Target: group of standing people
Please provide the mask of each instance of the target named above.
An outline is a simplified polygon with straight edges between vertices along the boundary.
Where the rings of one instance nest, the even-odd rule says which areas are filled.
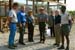
[[[64,49],[64,36],[66,38],[67,44],[66,50],[69,50],[69,33],[70,31],[69,26],[69,22],[67,21],[71,21],[71,16],[70,18],[68,13],[66,13],[66,7],[64,6],[62,6],[60,10],[61,12],[61,14],[58,13],[60,12],[56,10],[55,12],[51,11],[51,15],[49,15],[45,13],[45,9],[41,7],[39,10],[39,14],[37,14],[38,20],[39,29],[40,33],[40,42],[38,43],[44,43],[46,38],[45,39],[45,35],[46,31],[45,32],[46,27],[46,23],[48,23],[49,27],[51,30],[51,36],[54,36],[55,38],[55,44],[53,45],[60,46],[61,41],[62,43],[61,47],[57,48],[60,49]],[[28,25],[28,41],[30,42],[34,42],[33,38],[34,32],[34,17],[31,9],[26,15],[25,10],[25,6],[21,6],[21,8],[19,12],[18,9],[18,3],[14,3],[11,10],[10,9],[9,15],[9,19],[8,17],[9,23],[10,32],[8,44],[10,49],[15,49],[15,47],[17,47],[14,43],[15,33],[16,35],[16,28],[17,30],[16,25],[18,22],[20,36],[19,39],[19,44],[25,45],[24,41],[24,37],[26,22]],[[53,16],[53,13],[55,13],[55,16]]]
[[[69,42],[70,44],[69,38],[69,34],[71,29],[72,23],[72,19],[70,15],[66,12],[66,7],[65,6],[61,6],[60,10],[60,14],[58,10],[57,10],[54,12],[55,16],[53,16],[53,12],[51,10],[51,15],[49,17],[49,22],[48,20],[49,26],[49,27],[51,30],[51,35],[52,37],[52,32],[54,32],[55,38],[55,42],[56,43],[52,44],[56,46],[60,48],[57,49],[64,49],[64,42],[65,40],[64,39],[66,39],[66,43],[67,45],[65,50],[69,50]],[[61,47],[60,45],[61,43]],[[65,37],[66,38],[64,38],[64,37]]]
[[[29,10],[27,14],[26,14],[25,10],[25,6],[23,4],[20,8],[19,10],[18,7],[19,7],[18,3],[13,3],[12,8],[9,12],[8,22],[9,20],[8,25],[9,23],[10,32],[8,44],[10,49],[16,49],[14,48],[18,46],[14,44],[15,35],[17,30],[17,25],[19,29],[19,34],[20,34],[19,38],[19,42],[18,40],[19,44],[23,45],[27,45],[24,43],[24,37],[26,24],[28,24],[28,40],[29,42],[33,42],[35,40],[33,40],[34,26],[34,19],[33,15],[32,10]]]

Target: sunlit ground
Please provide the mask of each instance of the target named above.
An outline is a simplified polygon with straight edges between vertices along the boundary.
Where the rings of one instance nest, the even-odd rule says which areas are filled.
[[[40,44],[38,43],[40,39],[39,40],[39,36],[38,27],[36,25],[35,29],[35,33],[33,34],[35,34],[34,38],[34,42],[31,43],[27,42],[27,34],[25,34],[24,38],[25,36],[24,42],[25,40],[26,45],[24,46],[17,44],[19,46],[14,50],[57,50],[57,47],[55,46],[53,46],[54,40],[54,38],[51,38],[47,36],[47,38],[45,44]],[[8,39],[9,35],[8,37],[9,33],[3,33],[5,34],[0,33],[0,50],[10,50],[12,49],[8,49],[7,42],[8,44]],[[75,24],[73,24],[72,30],[70,34],[70,50],[75,50]],[[15,42],[16,43],[18,43],[19,34],[17,32],[15,39],[16,37]]]

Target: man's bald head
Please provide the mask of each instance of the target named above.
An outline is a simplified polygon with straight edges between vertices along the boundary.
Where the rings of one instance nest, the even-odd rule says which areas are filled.
[[[25,5],[23,5],[19,8],[23,11],[25,11]]]

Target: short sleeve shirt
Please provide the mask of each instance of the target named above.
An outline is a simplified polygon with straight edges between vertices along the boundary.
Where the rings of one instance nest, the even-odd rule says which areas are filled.
[[[61,24],[69,24],[69,20],[71,19],[71,15],[70,17],[69,14],[65,12],[65,14],[61,14]]]
[[[13,18],[11,20],[11,22],[16,23],[18,22],[17,15],[15,11],[15,9],[14,11],[13,9],[9,11],[9,17]]]
[[[20,10],[17,14],[19,24],[21,21],[21,23],[25,23],[26,21],[26,13],[21,11]]]
[[[47,21],[48,15],[46,14],[38,14],[39,23],[40,22],[45,22],[46,19]]]

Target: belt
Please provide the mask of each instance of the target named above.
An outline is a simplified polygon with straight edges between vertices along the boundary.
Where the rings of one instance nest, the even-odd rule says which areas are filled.
[[[18,24],[15,22],[10,22],[10,23],[14,24]]]

